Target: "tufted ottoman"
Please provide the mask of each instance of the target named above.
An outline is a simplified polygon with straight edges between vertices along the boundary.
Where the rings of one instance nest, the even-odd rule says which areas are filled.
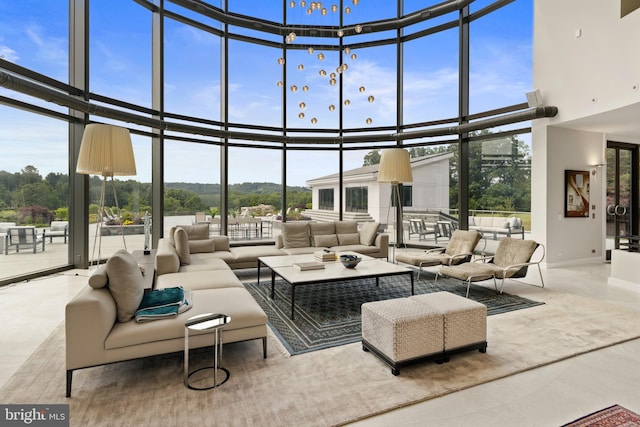
[[[373,352],[392,368],[392,373],[398,376],[400,367],[407,364],[431,358],[443,358],[444,328],[444,319],[441,313],[435,308],[407,298],[394,299],[364,303],[362,307],[362,338],[363,350]]]
[[[482,352],[486,352],[487,345],[486,341],[487,337],[486,327],[487,323],[487,309],[485,305],[480,303],[449,292],[438,292],[409,297],[409,299],[426,305],[443,314],[444,318],[444,350],[447,355],[467,350],[478,349]]]

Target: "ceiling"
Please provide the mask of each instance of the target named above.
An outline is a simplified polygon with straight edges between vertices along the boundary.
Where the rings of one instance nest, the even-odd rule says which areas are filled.
[[[566,121],[557,126],[568,128],[587,131],[605,133],[610,135],[623,136],[640,139],[640,102],[632,105],[602,113],[574,120]]]

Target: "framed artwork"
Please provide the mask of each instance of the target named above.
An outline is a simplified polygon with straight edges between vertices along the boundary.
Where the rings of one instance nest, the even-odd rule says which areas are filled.
[[[565,217],[589,217],[590,209],[589,201],[590,187],[590,175],[589,171],[585,171],[565,170]]]

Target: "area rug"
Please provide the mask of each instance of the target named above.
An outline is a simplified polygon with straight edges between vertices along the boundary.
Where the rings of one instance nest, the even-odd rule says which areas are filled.
[[[294,355],[359,341],[361,340],[361,305],[366,302],[383,300],[410,296],[410,279],[405,276],[380,278],[380,286],[375,286],[375,279],[363,279],[331,283],[322,283],[296,287],[295,310],[294,320],[290,319],[291,309],[291,286],[282,280],[276,281],[274,299],[270,298],[270,280],[263,280],[259,283],[245,283],[245,286],[268,315],[270,326],[289,354]],[[537,306],[544,303],[508,294],[499,294],[493,289],[472,285],[469,298],[485,304],[488,310],[488,315],[492,315]],[[462,296],[466,295],[466,285],[458,280],[442,278],[435,282],[431,279],[423,278],[415,284],[415,295],[444,291],[448,291]]]
[[[274,336],[268,336],[268,358],[263,360],[261,340],[225,345],[222,365],[231,372],[230,380],[217,389],[200,392],[187,389],[182,385],[182,354],[178,353],[118,363],[80,370],[74,373],[72,397],[65,399],[65,371],[64,324],[51,334],[16,373],[0,390],[0,401],[4,404],[41,403],[52,404],[70,404],[71,426],[137,426],[160,425],[198,426],[207,425],[244,426],[326,426],[341,425],[508,376],[603,347],[640,337],[640,312],[588,298],[545,290],[534,295],[546,304],[530,309],[514,311],[488,317],[488,353],[471,352],[455,356],[446,364],[426,363],[406,367],[399,376],[392,376],[389,368],[372,354],[364,352],[358,342],[289,357],[281,352]],[[193,368],[210,363],[210,348],[191,356]]]
[[[619,405],[614,405],[612,406],[598,411],[562,426],[563,427],[623,427],[640,426],[640,415],[637,414]]]

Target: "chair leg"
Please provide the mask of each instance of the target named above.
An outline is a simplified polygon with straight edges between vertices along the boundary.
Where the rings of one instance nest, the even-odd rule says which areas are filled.
[[[471,278],[469,278],[467,279],[467,283],[466,298],[470,297],[469,296],[470,286],[471,282]]]
[[[540,265],[539,264],[535,265],[537,266],[539,273],[541,281],[541,287],[544,288],[544,282],[542,274]]]

